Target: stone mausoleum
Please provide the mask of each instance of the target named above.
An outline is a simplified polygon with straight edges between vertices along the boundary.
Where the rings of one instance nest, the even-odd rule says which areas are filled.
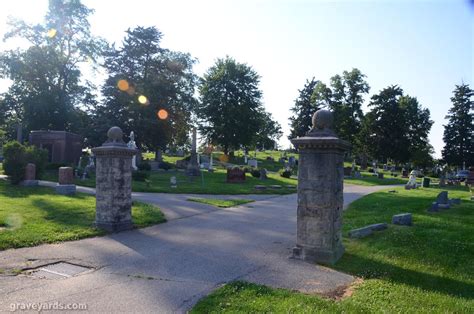
[[[31,131],[29,137],[29,144],[48,150],[48,156],[49,162],[56,163],[72,163],[77,164],[81,156],[82,150],[83,137],[76,134],[64,131]]]

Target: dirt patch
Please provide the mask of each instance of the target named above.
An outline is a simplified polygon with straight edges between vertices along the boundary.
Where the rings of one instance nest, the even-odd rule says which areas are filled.
[[[356,280],[350,284],[346,286],[343,286],[339,287],[332,291],[322,294],[323,297],[326,298],[337,301],[340,301],[344,299],[352,296],[355,290],[359,285],[363,283],[363,280],[360,278],[356,278]]]

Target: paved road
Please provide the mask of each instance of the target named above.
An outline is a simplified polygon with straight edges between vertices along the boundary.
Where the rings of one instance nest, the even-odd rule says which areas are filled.
[[[91,312],[184,312],[190,309],[198,300],[223,284],[238,279],[311,293],[325,293],[352,282],[353,277],[327,268],[287,258],[295,241],[296,217],[296,195],[274,196],[236,196],[257,199],[256,202],[234,208],[218,210],[210,206],[187,202],[188,195],[134,193],[134,199],[158,204],[170,221],[152,227],[84,240],[0,252],[0,268],[16,268],[35,267],[52,262],[67,261],[74,264],[92,267],[92,271],[69,278],[40,279],[24,274],[16,276],[0,276],[0,311],[9,310],[12,303],[85,303]],[[345,187],[345,204],[367,194],[387,187],[348,186]]]

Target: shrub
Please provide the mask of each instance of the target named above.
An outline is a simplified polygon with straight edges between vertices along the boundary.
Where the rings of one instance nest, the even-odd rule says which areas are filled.
[[[27,163],[25,153],[26,149],[23,145],[16,141],[6,143],[3,147],[3,151],[4,157],[3,166],[5,174],[9,176],[12,184],[18,184],[22,181],[24,177],[25,169]]]
[[[146,162],[142,162],[137,165],[138,170],[143,171],[151,171],[151,167],[150,163]]]
[[[260,170],[258,169],[252,169],[250,172],[253,177],[258,178],[260,177]]]
[[[280,176],[286,178],[290,178],[292,174],[292,173],[290,169],[285,169],[280,172]]]
[[[132,174],[132,179],[136,181],[139,181],[144,182],[149,179],[150,174],[148,172],[144,171],[143,171],[137,170],[139,171],[133,171]]]
[[[37,179],[40,179],[44,173],[48,160],[48,151],[44,149],[37,148],[36,146],[25,146],[25,151],[26,163],[31,163],[35,164],[36,168],[36,175]]]

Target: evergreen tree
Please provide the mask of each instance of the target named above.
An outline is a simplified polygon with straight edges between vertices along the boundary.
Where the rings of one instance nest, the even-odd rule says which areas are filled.
[[[295,100],[294,105],[290,110],[293,112],[293,116],[289,118],[290,122],[290,134],[288,137],[290,140],[299,136],[303,136],[309,131],[312,126],[312,116],[319,108],[320,110],[319,103],[320,98],[319,95],[314,94],[317,86],[320,82],[313,77],[310,81],[307,80],[303,88],[304,89],[299,90],[299,97]],[[322,90],[322,87],[319,89]]]
[[[121,126],[127,135],[133,130],[137,136],[136,141],[139,146],[150,151],[165,149],[169,144],[182,145],[186,142],[188,132],[191,127],[191,113],[194,109],[196,101],[194,94],[197,78],[192,70],[195,60],[188,54],[168,50],[160,47],[162,33],[154,27],[137,27],[126,31],[126,35],[120,48],[112,46],[106,54],[104,65],[109,75],[102,89],[106,101],[98,107],[95,113],[95,133],[102,137],[98,139],[97,135],[90,134],[91,144],[97,145],[104,141],[103,137],[109,127],[115,125]]]
[[[456,85],[452,99],[451,97],[452,106],[449,110],[446,119],[448,119],[448,124],[443,126],[445,127],[443,137],[445,145],[442,151],[443,158],[447,163],[459,166],[462,166],[464,162],[466,166],[470,166],[474,165],[474,112],[474,102],[472,99],[474,92],[467,84]]]

